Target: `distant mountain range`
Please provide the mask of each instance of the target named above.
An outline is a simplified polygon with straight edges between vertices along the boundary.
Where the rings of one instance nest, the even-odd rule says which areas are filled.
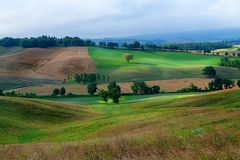
[[[162,33],[141,34],[140,34],[132,36],[128,36],[116,38],[95,39],[94,41],[96,42],[103,41],[113,41],[121,43],[126,42],[131,42],[135,40],[137,40],[144,43],[158,43],[156,44],[165,43],[181,43],[202,42],[211,42],[228,41],[239,40],[240,38],[240,28],[231,28],[229,29],[222,29],[210,30],[190,31],[182,32]]]

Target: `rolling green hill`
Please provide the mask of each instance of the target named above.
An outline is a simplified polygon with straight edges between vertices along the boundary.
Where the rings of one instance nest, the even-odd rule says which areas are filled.
[[[94,104],[86,105],[82,107],[78,105],[58,103],[28,99],[8,98],[0,98],[0,124],[0,144],[22,143],[53,142],[56,144],[34,145],[34,144],[21,147],[12,145],[10,146],[0,147],[0,156],[6,159],[14,155],[19,159],[19,157],[33,154],[41,158],[45,157],[49,158],[59,156],[63,159],[76,159],[80,158],[91,159],[99,159],[95,157],[101,157],[101,159],[127,158],[134,157],[137,159],[141,157],[152,159],[159,157],[165,159],[176,158],[195,159],[220,158],[225,157],[234,159],[238,156],[240,144],[240,130],[239,126],[240,120],[240,105],[239,98],[240,90],[232,90],[228,91],[196,95],[174,95],[167,97],[162,97],[148,98],[138,101],[134,100],[139,98],[130,97],[130,101],[118,105]],[[14,153],[5,151],[17,148]],[[54,142],[68,142],[68,144],[57,144]],[[75,142],[73,145],[69,142]]]
[[[36,142],[40,140],[43,140],[45,136],[51,136],[47,132],[50,126],[53,130],[54,126],[58,126],[63,125],[68,122],[79,121],[92,117],[95,114],[90,112],[87,109],[80,106],[68,104],[68,105],[63,104],[55,102],[55,103],[51,102],[34,100],[19,98],[0,98],[0,144],[17,143],[23,143]]]
[[[107,49],[93,48],[89,48],[89,52],[91,57],[96,61],[97,65],[97,71],[103,74],[110,75],[110,80],[123,81],[146,80],[178,79],[185,78],[198,78],[203,77],[202,73],[202,69],[206,66],[215,66],[218,72],[218,76],[228,78],[240,78],[240,72],[238,69],[221,67],[217,65],[220,63],[220,57],[209,56],[203,55],[199,55],[187,53],[174,52],[146,51],[137,51],[121,50]],[[134,55],[134,60],[128,63],[123,59],[123,54],[128,53]]]

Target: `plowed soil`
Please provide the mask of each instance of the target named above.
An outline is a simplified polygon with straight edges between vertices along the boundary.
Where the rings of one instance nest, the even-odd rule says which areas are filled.
[[[38,48],[30,49],[25,49],[13,55],[0,56],[0,75],[5,76],[17,76],[21,77],[42,78],[49,79],[62,80],[66,79],[70,75],[76,73],[96,73],[96,66],[95,61],[90,58],[88,52],[88,48],[72,47],[67,48],[58,48],[42,49]]]

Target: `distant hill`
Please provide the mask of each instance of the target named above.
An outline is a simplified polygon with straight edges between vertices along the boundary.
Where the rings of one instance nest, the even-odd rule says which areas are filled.
[[[146,43],[174,43],[181,43],[202,42],[211,42],[228,41],[239,40],[240,38],[240,28],[233,28],[229,29],[225,29],[207,30],[193,31],[164,33],[141,34],[130,36],[116,38],[112,38],[100,39],[94,41],[102,41],[100,40],[109,41],[126,42],[130,42],[136,40]]]

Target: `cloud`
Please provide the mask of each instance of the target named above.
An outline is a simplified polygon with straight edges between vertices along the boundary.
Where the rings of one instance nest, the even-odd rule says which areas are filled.
[[[181,0],[124,0],[71,0],[23,0],[19,1],[13,0],[0,0],[0,36],[36,36],[44,34],[60,36],[68,35],[86,37],[91,37],[114,36],[140,33],[161,32],[166,32],[186,30],[192,30],[216,28],[236,27],[240,26],[240,22],[237,20],[240,15],[240,1],[238,0]]]

